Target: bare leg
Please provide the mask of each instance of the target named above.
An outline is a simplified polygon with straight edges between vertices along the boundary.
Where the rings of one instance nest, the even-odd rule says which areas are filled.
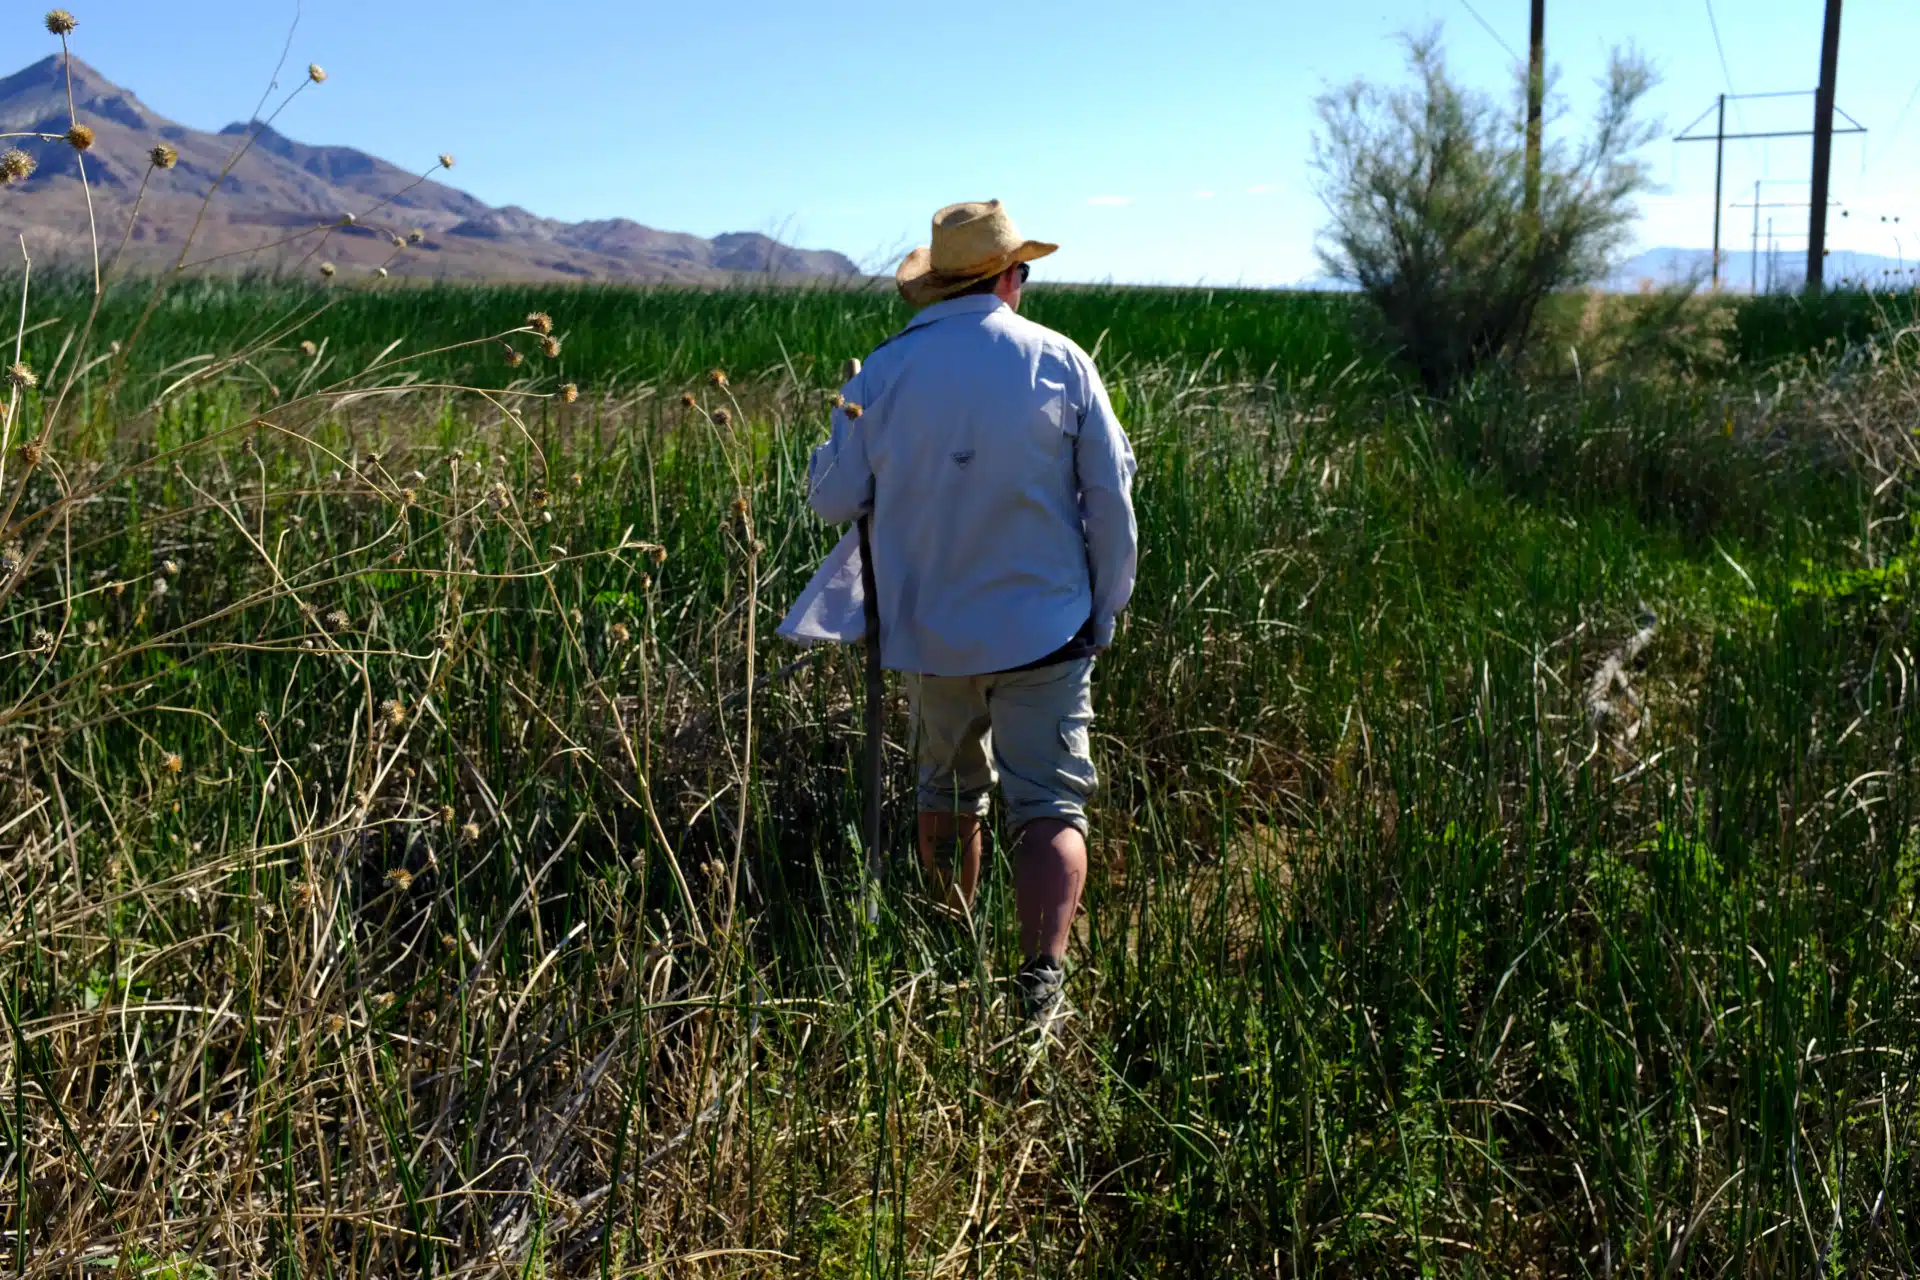
[[[1015,869],[1016,910],[1020,921],[1022,956],[1029,960],[1045,956],[1057,962],[1064,959],[1087,872],[1087,851],[1084,836],[1074,827],[1060,820],[1040,819],[1030,822],[1022,831]]]
[[[919,855],[923,868],[939,887],[940,896],[945,904],[963,911],[971,908],[979,881],[983,849],[983,833],[981,819],[977,815],[949,812],[921,812],[918,817]],[[948,873],[949,859],[958,871],[957,883]]]

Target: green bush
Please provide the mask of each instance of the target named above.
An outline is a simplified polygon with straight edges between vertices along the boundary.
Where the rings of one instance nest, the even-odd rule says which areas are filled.
[[[1392,89],[1360,81],[1321,96],[1314,162],[1332,219],[1321,256],[1328,272],[1357,286],[1373,304],[1384,331],[1430,393],[1444,393],[1489,361],[1522,355],[1535,335],[1540,307],[1552,294],[1603,277],[1609,256],[1624,243],[1635,215],[1634,198],[1649,185],[1646,167],[1631,156],[1653,133],[1634,113],[1654,81],[1648,66],[1630,54],[1615,53],[1591,135],[1576,148],[1548,145],[1541,156],[1537,209],[1529,209],[1527,156],[1509,115],[1486,96],[1461,87],[1448,74],[1436,36],[1408,41],[1412,86]]]

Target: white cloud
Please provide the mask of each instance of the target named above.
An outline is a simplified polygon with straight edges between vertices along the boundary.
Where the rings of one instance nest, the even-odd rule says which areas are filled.
[[[1097,195],[1089,198],[1087,203],[1093,206],[1116,207],[1125,206],[1133,203],[1135,197],[1129,196],[1105,195]]]
[[[1270,192],[1274,189],[1273,184],[1260,184],[1247,187],[1248,194],[1265,194]]]
[[[1210,190],[1198,190],[1193,193],[1193,200],[1210,200],[1215,197],[1215,193]]]

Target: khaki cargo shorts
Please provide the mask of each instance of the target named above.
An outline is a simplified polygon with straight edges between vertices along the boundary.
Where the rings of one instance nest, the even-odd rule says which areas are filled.
[[[918,810],[986,815],[992,786],[1000,784],[1010,826],[1017,832],[1036,819],[1055,819],[1087,832],[1085,805],[1097,782],[1090,751],[1092,658],[1087,658],[1026,671],[967,677],[906,675],[919,771]]]

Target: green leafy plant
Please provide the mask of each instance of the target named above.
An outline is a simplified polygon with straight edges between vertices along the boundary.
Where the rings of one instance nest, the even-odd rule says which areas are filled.
[[[1528,206],[1526,151],[1512,112],[1451,78],[1436,34],[1407,40],[1411,85],[1390,88],[1360,80],[1321,96],[1313,161],[1331,221],[1323,234],[1322,260],[1329,273],[1356,286],[1372,304],[1385,332],[1429,392],[1444,393],[1490,361],[1522,355],[1534,336],[1540,307],[1554,292],[1597,279],[1627,235],[1649,172],[1633,155],[1654,133],[1635,113],[1655,79],[1647,63],[1629,52],[1614,54],[1590,135],[1575,148],[1554,142],[1543,150],[1537,210]]]

